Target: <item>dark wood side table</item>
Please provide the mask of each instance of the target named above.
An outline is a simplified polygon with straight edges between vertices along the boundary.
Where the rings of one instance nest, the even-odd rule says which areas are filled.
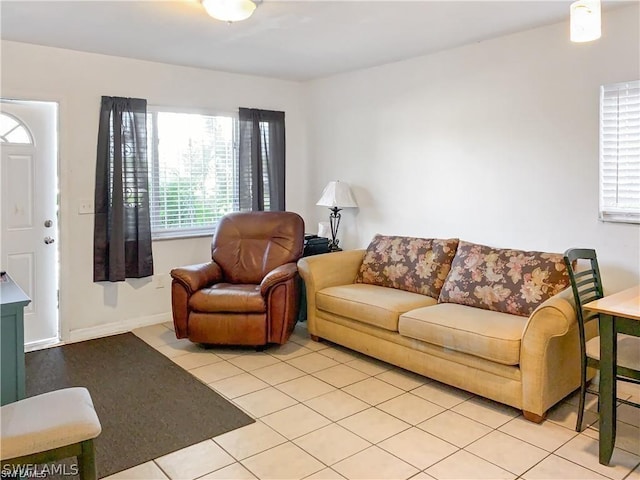
[[[640,284],[625,290],[585,304],[582,308],[599,314],[600,348],[599,368],[600,372],[599,391],[599,463],[605,465],[609,464],[615,444],[616,430],[616,412],[617,384],[616,380],[617,356],[617,334],[621,333],[640,337]]]
[[[32,301],[10,277],[5,272],[0,278],[0,308],[1,312],[0,329],[1,350],[0,355],[0,378],[1,382],[0,405],[14,402],[25,397],[25,364],[24,341],[24,308]]]
[[[329,253],[331,252],[329,239],[325,237],[321,237],[311,234],[306,234],[305,237],[303,257],[321,254]],[[304,282],[300,277],[301,288],[299,314],[298,312],[298,321],[302,322],[306,321],[307,312],[306,291]]]

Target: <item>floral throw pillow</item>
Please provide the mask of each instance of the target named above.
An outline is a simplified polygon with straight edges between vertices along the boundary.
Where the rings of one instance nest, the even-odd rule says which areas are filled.
[[[570,280],[561,254],[501,249],[460,241],[450,272],[440,294],[439,303],[454,303],[523,316],[529,316],[540,303],[565,289],[569,285]]]
[[[368,247],[356,279],[357,283],[373,284],[422,294],[437,298],[447,276],[458,245],[458,239],[429,239],[409,237],[376,235]]]

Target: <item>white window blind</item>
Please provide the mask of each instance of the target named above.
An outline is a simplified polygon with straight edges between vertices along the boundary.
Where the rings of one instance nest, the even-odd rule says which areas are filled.
[[[226,214],[238,210],[237,179],[237,155],[235,151],[237,119],[231,116],[222,116],[160,111],[150,111],[148,117],[150,146],[151,224],[153,238],[165,238],[211,234],[220,218]]]
[[[640,80],[601,86],[600,109],[600,218],[605,221],[640,223]]]

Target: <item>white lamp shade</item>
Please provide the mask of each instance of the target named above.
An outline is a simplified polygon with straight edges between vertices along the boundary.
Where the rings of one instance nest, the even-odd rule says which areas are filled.
[[[344,208],[352,208],[359,207],[354,197],[348,184],[338,181],[332,181],[327,184],[324,190],[321,197],[316,205],[320,206]]]
[[[570,9],[570,41],[579,43],[592,41],[601,37],[601,7],[600,0],[579,0],[571,4]]]
[[[257,5],[251,0],[202,0],[202,5],[210,16],[221,21],[232,22],[242,21],[250,17],[253,13]]]

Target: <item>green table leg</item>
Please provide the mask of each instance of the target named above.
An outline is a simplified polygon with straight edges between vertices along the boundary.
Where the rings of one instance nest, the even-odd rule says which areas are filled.
[[[599,395],[599,417],[600,421],[599,438],[599,463],[608,466],[612,455],[615,442],[616,432],[616,369],[617,347],[615,317],[600,314],[600,372]]]

